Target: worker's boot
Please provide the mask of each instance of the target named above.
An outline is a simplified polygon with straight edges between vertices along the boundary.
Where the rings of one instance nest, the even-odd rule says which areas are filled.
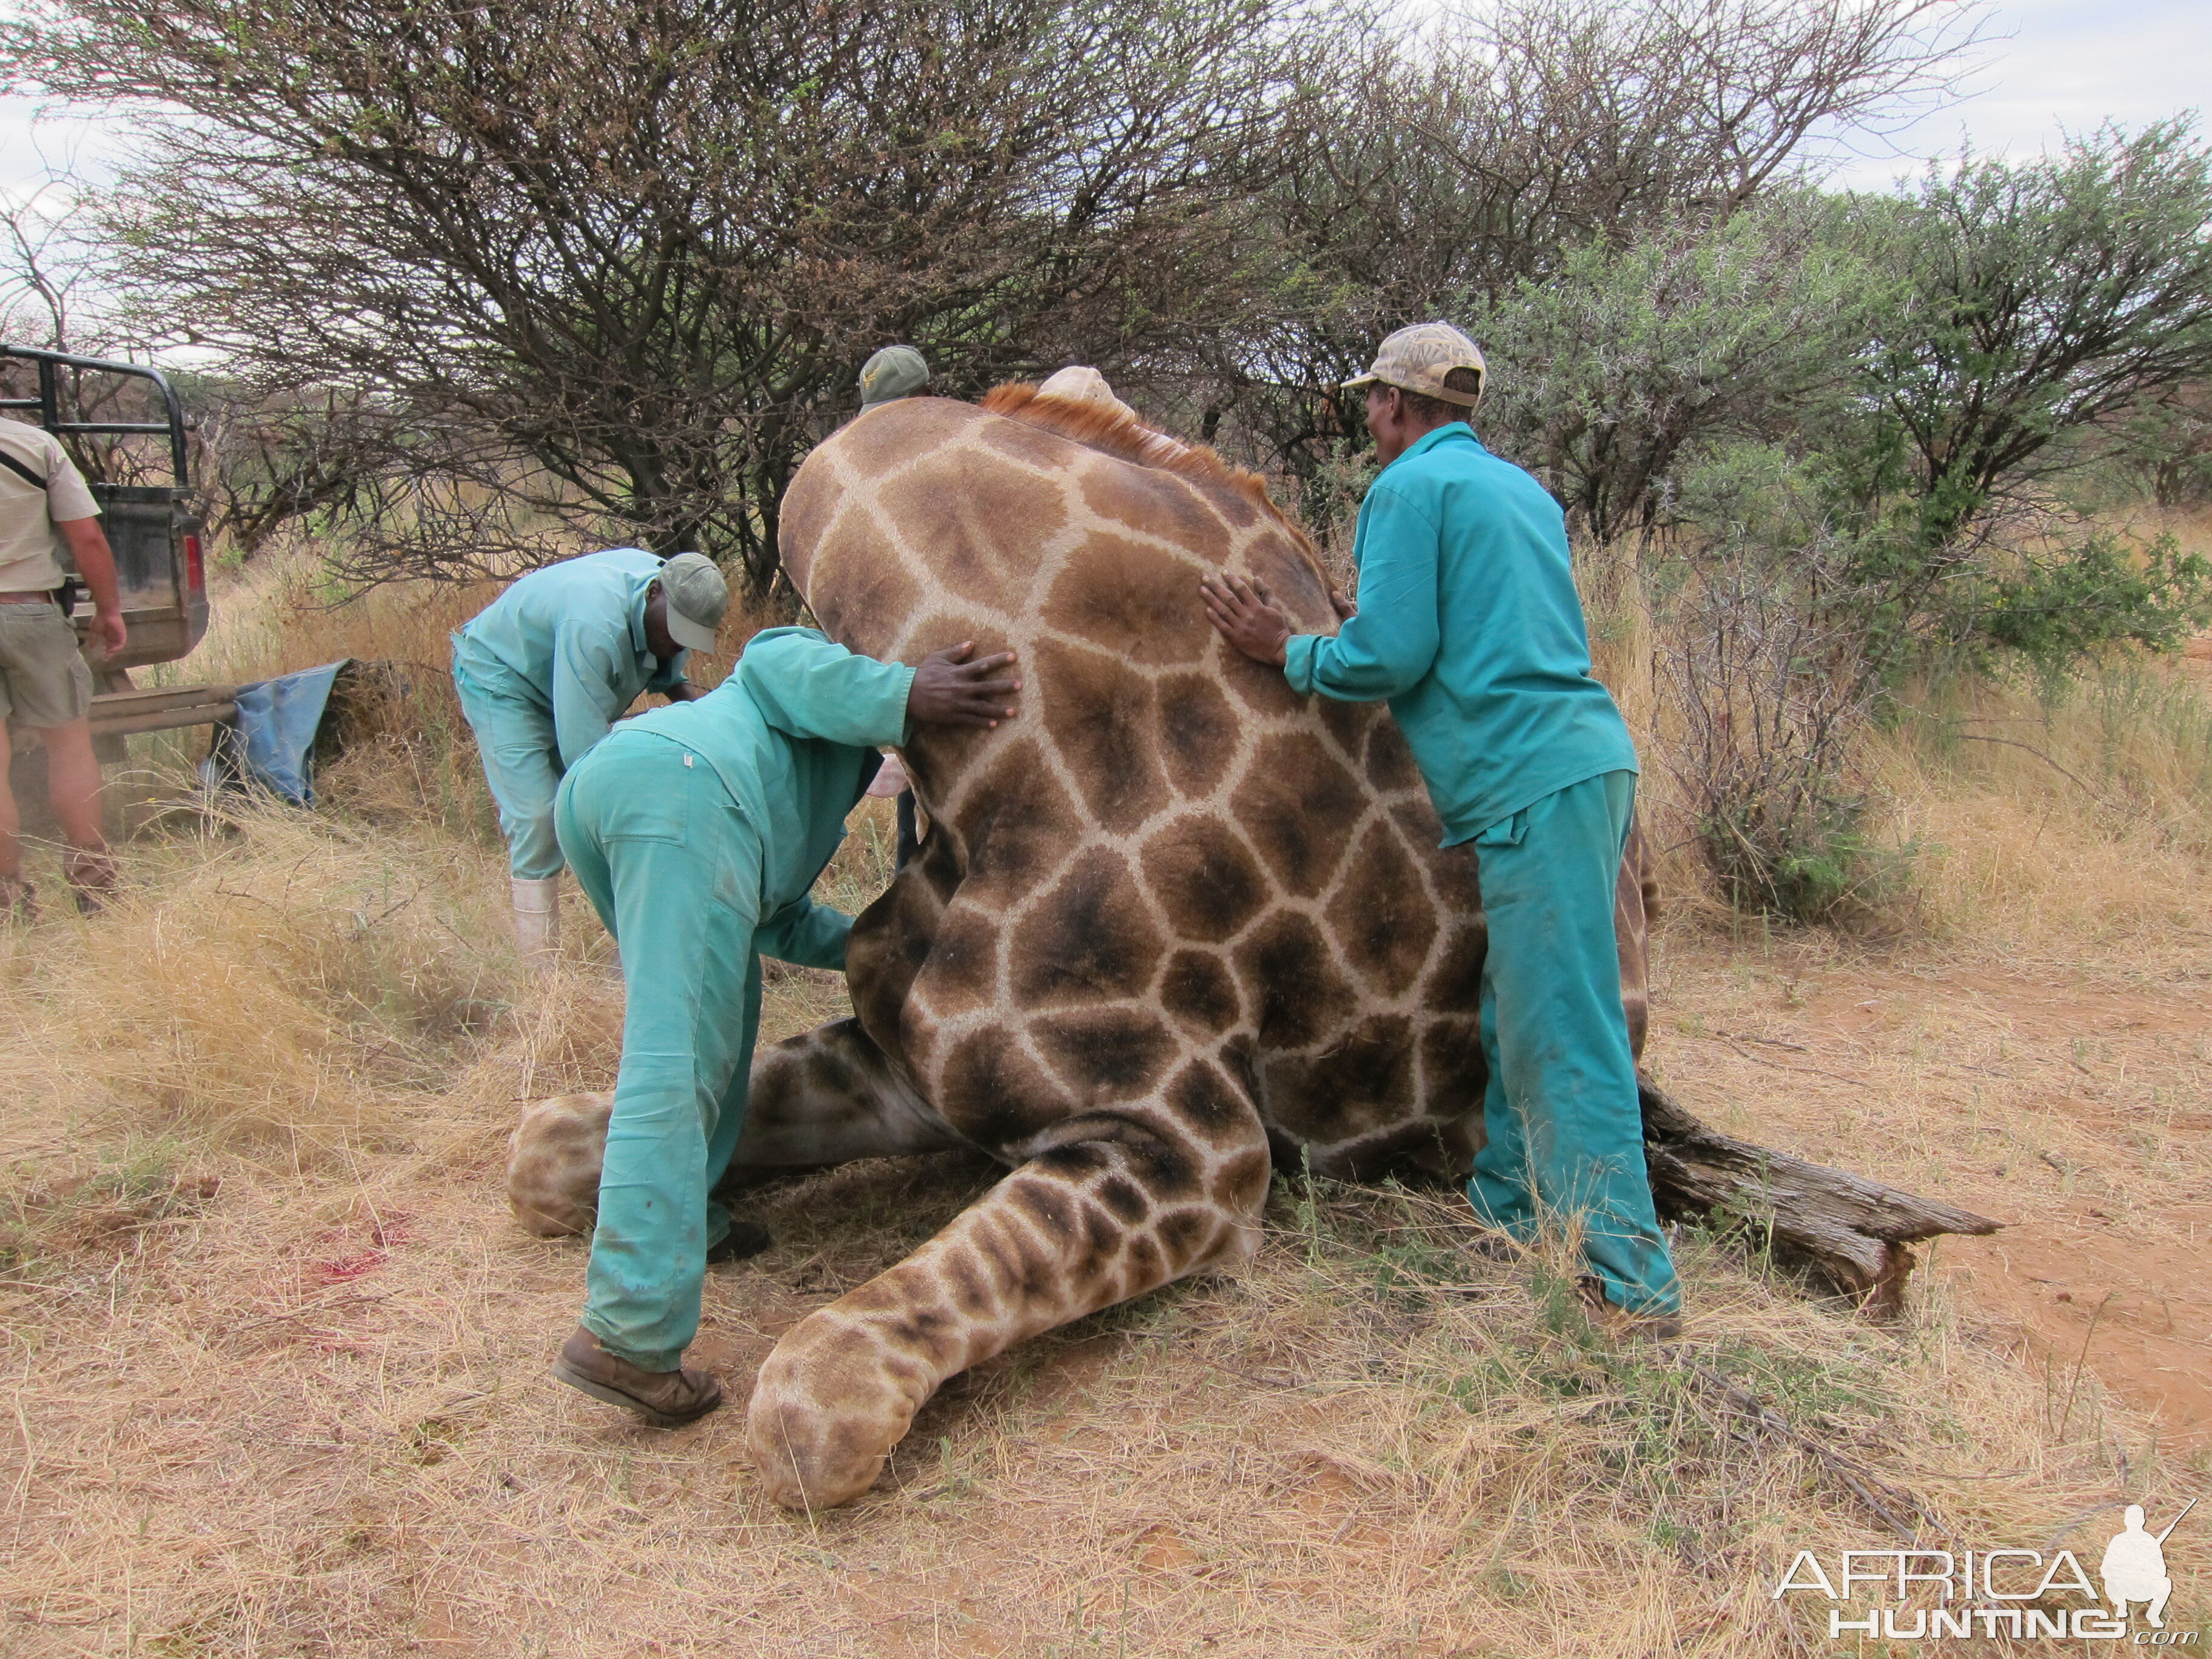
[[[117,884],[118,875],[112,858],[104,850],[73,849],[64,857],[64,872],[80,915],[90,916],[100,914]]]
[[[745,1260],[763,1253],[773,1246],[773,1237],[766,1228],[757,1222],[732,1219],[728,1232],[706,1252],[705,1260],[709,1266]]]
[[[512,901],[519,948],[525,958],[535,965],[549,965],[557,953],[559,927],[559,877],[539,878],[514,878],[512,882]]]
[[[1683,1319],[1678,1315],[1632,1313],[1610,1300],[1603,1281],[1594,1274],[1578,1275],[1576,1288],[1593,1330],[1615,1342],[1644,1341],[1664,1342],[1680,1340],[1683,1334]]]
[[[678,1427],[711,1412],[721,1403],[722,1391],[719,1382],[708,1373],[681,1369],[667,1372],[649,1372],[605,1350],[589,1330],[580,1326],[563,1343],[551,1370],[556,1378],[601,1401],[635,1412],[653,1427]]]

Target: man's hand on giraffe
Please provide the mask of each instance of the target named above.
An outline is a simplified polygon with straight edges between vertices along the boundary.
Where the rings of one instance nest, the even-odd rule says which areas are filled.
[[[1346,596],[1341,589],[1332,584],[1328,589],[1328,599],[1340,623],[1347,622],[1358,614],[1357,599]]]
[[[1235,649],[1254,660],[1280,667],[1286,662],[1286,646],[1292,629],[1266,583],[1224,572],[1201,578],[1200,586],[1209,621]]]
[[[973,641],[930,654],[916,670],[908,701],[908,715],[915,723],[994,727],[1000,720],[1015,714],[1012,696],[1022,688],[1020,679],[996,677],[1016,660],[1014,652],[1006,652],[973,660]]]

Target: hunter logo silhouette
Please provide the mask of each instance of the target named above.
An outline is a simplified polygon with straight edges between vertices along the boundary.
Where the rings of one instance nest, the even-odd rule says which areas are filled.
[[[2165,1568],[2162,1543],[2196,1504],[2194,1498],[2160,1534],[2151,1534],[2145,1528],[2145,1512],[2140,1505],[2129,1505],[2124,1512],[2124,1529],[2112,1539],[2100,1562],[2100,1577],[2117,1617],[2125,1620],[2130,1601],[2143,1601],[2150,1626],[2164,1628],[2163,1612],[2172,1591],[2172,1581]]]

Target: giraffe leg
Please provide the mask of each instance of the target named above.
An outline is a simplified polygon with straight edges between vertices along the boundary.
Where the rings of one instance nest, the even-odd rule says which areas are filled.
[[[848,1017],[773,1046],[757,1059],[750,1076],[747,1117],[720,1191],[863,1158],[944,1152],[969,1145],[927,1104],[856,1020]]]
[[[771,1498],[789,1509],[836,1506],[857,1497],[873,1482],[918,1411],[945,1379],[1018,1342],[1209,1267],[1243,1261],[1255,1249],[1270,1167],[1267,1143],[1255,1115],[1235,1134],[1201,1141],[1192,1125],[1103,1115],[1064,1124],[1054,1140],[904,1261],[802,1321],[782,1338],[760,1372],[749,1410],[749,1443]]]
[[[1641,1056],[1647,1036],[1650,1015],[1649,981],[1649,925],[1656,906],[1656,881],[1650,854],[1638,820],[1632,818],[1616,882],[1615,925],[1624,1009],[1632,1054]]]
[[[760,1053],[750,1074],[745,1122],[718,1192],[860,1158],[945,1151],[967,1144],[926,1104],[854,1019],[834,1021]],[[544,1237],[589,1231],[595,1215],[611,1095],[588,1094],[552,1097],[527,1108],[511,1139],[507,1184],[511,1207],[526,1229]]]

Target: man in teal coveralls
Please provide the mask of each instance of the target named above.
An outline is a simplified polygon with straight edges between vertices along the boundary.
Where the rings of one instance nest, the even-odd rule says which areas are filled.
[[[727,586],[710,560],[693,552],[666,560],[637,549],[617,549],[568,560],[526,574],[454,635],[453,676],[509,844],[517,939],[526,956],[543,960],[557,948],[557,878],[563,864],[553,823],[554,797],[563,774],[599,740],[643,690],[682,702],[698,695],[682,673],[688,649],[711,650],[727,604]]]
[[[1282,667],[1293,690],[1347,701],[1388,699],[1423,774],[1449,846],[1472,847],[1490,929],[1479,1012],[1489,1077],[1484,1107],[1487,1143],[1477,1158],[1468,1194],[1485,1221],[1525,1239],[1547,1222],[1578,1224],[1587,1268],[1584,1291],[1617,1322],[1659,1334],[1679,1328],[1680,1284],[1655,1215],[1643,1151],[1638,1086],[1623,1006],[1613,918],[1615,882],[1632,815],[1637,762],[1632,738],[1607,690],[1595,678],[1560,508],[1530,474],[1486,451],[1468,423],[1486,372],[1479,349],[1459,331],[1437,322],[1401,330],[1384,342],[1370,372],[1346,385],[1367,387],[1367,418],[1383,467],[1362,502],[1355,536],[1358,598],[1336,635],[1296,635],[1264,591],[1231,574],[1205,579],[1204,599],[1214,626],[1244,655]]]
[[[760,955],[821,969],[842,969],[851,918],[813,902],[808,893],[844,836],[844,821],[881,764],[880,746],[905,744],[916,724],[993,726],[1012,713],[1012,653],[972,660],[972,645],[937,653],[915,669],[856,655],[809,629],[783,628],[757,635],[723,685],[693,702],[648,712],[617,729],[568,772],[556,805],[560,848],[620,949],[627,998],[622,1055],[608,1131],[582,1320],[554,1363],[557,1378],[665,1427],[696,1419],[720,1403],[720,1387],[710,1375],[679,1368],[697,1327],[706,1256],[732,1232],[729,1215],[708,1195],[726,1169],[743,1123],[762,994]]]

